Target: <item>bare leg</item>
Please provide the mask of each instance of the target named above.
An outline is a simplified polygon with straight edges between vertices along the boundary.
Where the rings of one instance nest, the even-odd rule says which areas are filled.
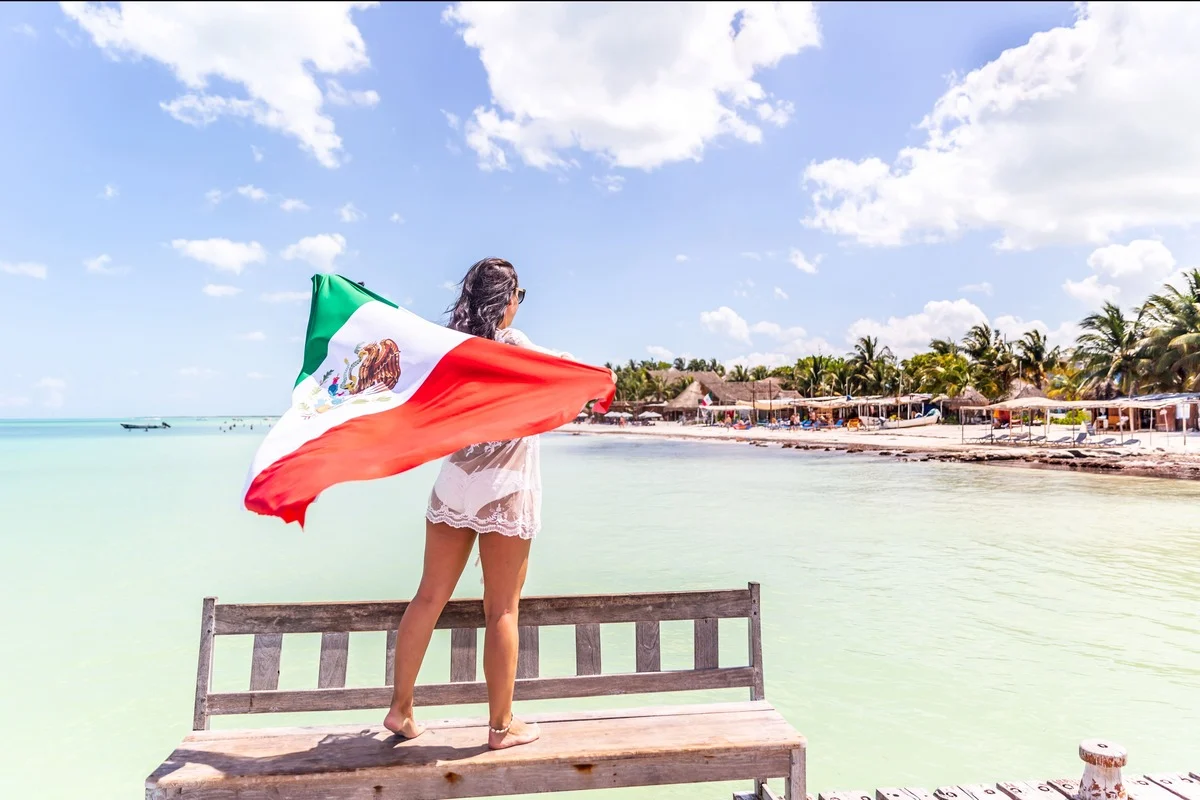
[[[536,725],[528,725],[512,718],[512,705],[518,655],[518,604],[526,574],[531,540],[494,534],[480,535],[479,544],[484,583],[483,601],[486,623],[484,654],[484,671],[488,692],[490,728],[504,732],[490,732],[488,744],[493,749],[501,749],[534,741],[539,735]]]
[[[413,710],[413,694],[417,676],[437,621],[445,605],[450,598],[469,557],[476,535],[474,531],[427,521],[423,572],[418,590],[406,609],[398,628],[396,650],[393,700],[383,724],[392,732],[410,738],[420,735],[425,729],[416,723]]]

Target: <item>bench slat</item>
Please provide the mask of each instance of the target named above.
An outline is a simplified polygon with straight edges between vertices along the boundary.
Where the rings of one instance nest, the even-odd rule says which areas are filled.
[[[520,599],[520,617],[523,624],[533,626],[680,620],[707,618],[745,618],[751,615],[751,593],[749,589],[734,590],[573,596],[530,597]],[[295,633],[336,631],[351,632],[389,630],[397,627],[407,605],[406,601],[302,603],[290,604],[220,604],[215,607],[215,634]],[[438,629],[480,627],[485,625],[482,603],[478,598],[449,601],[437,623]]]
[[[189,737],[147,782],[149,800],[170,797],[180,800],[216,796],[264,798],[285,794],[294,800],[376,797],[388,800],[417,797],[442,798],[743,779],[787,776],[791,753],[805,742],[774,709],[752,712],[715,712],[701,715],[655,717],[653,726],[635,717],[546,723],[542,742],[534,746],[489,752],[484,744],[486,732],[480,720],[472,727],[430,727],[422,739],[404,743],[377,726],[344,733],[322,728],[299,729],[254,739],[222,737],[223,731]]]
[[[540,673],[540,652],[539,631],[538,627],[524,625],[518,627],[519,639],[518,659],[516,675],[518,679],[525,678],[537,678]]]
[[[321,642],[318,685],[319,689],[341,688],[345,686],[347,668],[349,637],[349,632],[327,632],[322,634]]]
[[[283,636],[279,634],[258,634],[254,636],[249,690],[274,690],[278,688],[280,672],[281,649]]]
[[[729,667],[702,671],[676,671],[564,677],[516,680],[515,700],[534,700],[733,688],[752,686],[756,676],[751,667]],[[215,693],[208,696],[209,714],[231,714],[376,709],[389,707],[393,690],[388,687],[246,692],[242,693]],[[417,706],[450,705],[487,702],[485,682],[417,685],[413,699]]]
[[[583,623],[575,626],[576,654],[576,675],[601,675],[601,650],[600,627],[598,623]]]
[[[478,632],[476,628],[456,628],[451,630],[450,682],[472,682],[476,680],[477,662],[477,638]]]
[[[695,619],[694,626],[694,669],[700,669],[718,668],[719,662],[718,621],[714,618]]]
[[[636,669],[638,673],[651,672],[657,672],[661,670],[660,632],[660,625],[658,621],[638,621],[636,625]]]
[[[395,673],[395,653],[398,630],[388,630],[385,648],[385,671],[384,686],[393,686]]]

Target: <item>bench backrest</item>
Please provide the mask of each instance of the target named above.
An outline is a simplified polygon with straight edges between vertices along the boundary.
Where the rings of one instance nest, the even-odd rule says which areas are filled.
[[[529,597],[521,599],[516,699],[526,700],[749,687],[752,701],[763,699],[759,585],[753,582],[741,590],[602,595]],[[396,631],[407,601],[220,605],[214,597],[204,599],[193,728],[205,730],[212,715],[386,708],[391,701]],[[481,599],[450,600],[436,626],[451,631],[449,682],[417,685],[414,702],[423,706],[486,703],[486,685],[477,673],[478,630],[485,626]],[[210,691],[215,636],[254,635],[248,691],[217,693]],[[286,634],[322,634],[316,689],[278,690],[282,639]],[[345,687],[350,633],[388,631],[385,658],[378,687]],[[576,675],[566,677],[539,677],[539,630],[544,626],[575,626]],[[601,674],[600,625],[614,623],[635,623],[635,673]],[[694,664],[691,669],[661,670],[660,622],[694,620]],[[723,668],[718,661],[718,619],[743,618],[748,621],[747,664]]]

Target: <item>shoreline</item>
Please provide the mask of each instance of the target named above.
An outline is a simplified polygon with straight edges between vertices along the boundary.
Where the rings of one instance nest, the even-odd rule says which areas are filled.
[[[569,423],[554,432],[575,435],[611,435],[691,441],[743,443],[759,446],[778,445],[785,449],[862,454],[896,458],[903,461],[961,463],[1185,480],[1200,480],[1200,436],[1195,436],[1196,446],[1193,452],[1155,447],[1124,448],[1120,447],[989,445],[960,441],[958,433],[951,437],[945,433],[946,426],[895,431],[852,432],[844,431],[775,431],[764,429],[739,431],[714,427],[679,426],[672,424],[620,427],[613,425]]]

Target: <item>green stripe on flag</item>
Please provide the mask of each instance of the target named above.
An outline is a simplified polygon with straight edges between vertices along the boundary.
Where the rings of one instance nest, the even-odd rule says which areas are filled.
[[[395,308],[396,304],[356,283],[339,275],[317,274],[312,277],[313,290],[305,346],[303,367],[296,381],[296,386],[317,371],[327,358],[329,341],[359,307],[374,300]]]

